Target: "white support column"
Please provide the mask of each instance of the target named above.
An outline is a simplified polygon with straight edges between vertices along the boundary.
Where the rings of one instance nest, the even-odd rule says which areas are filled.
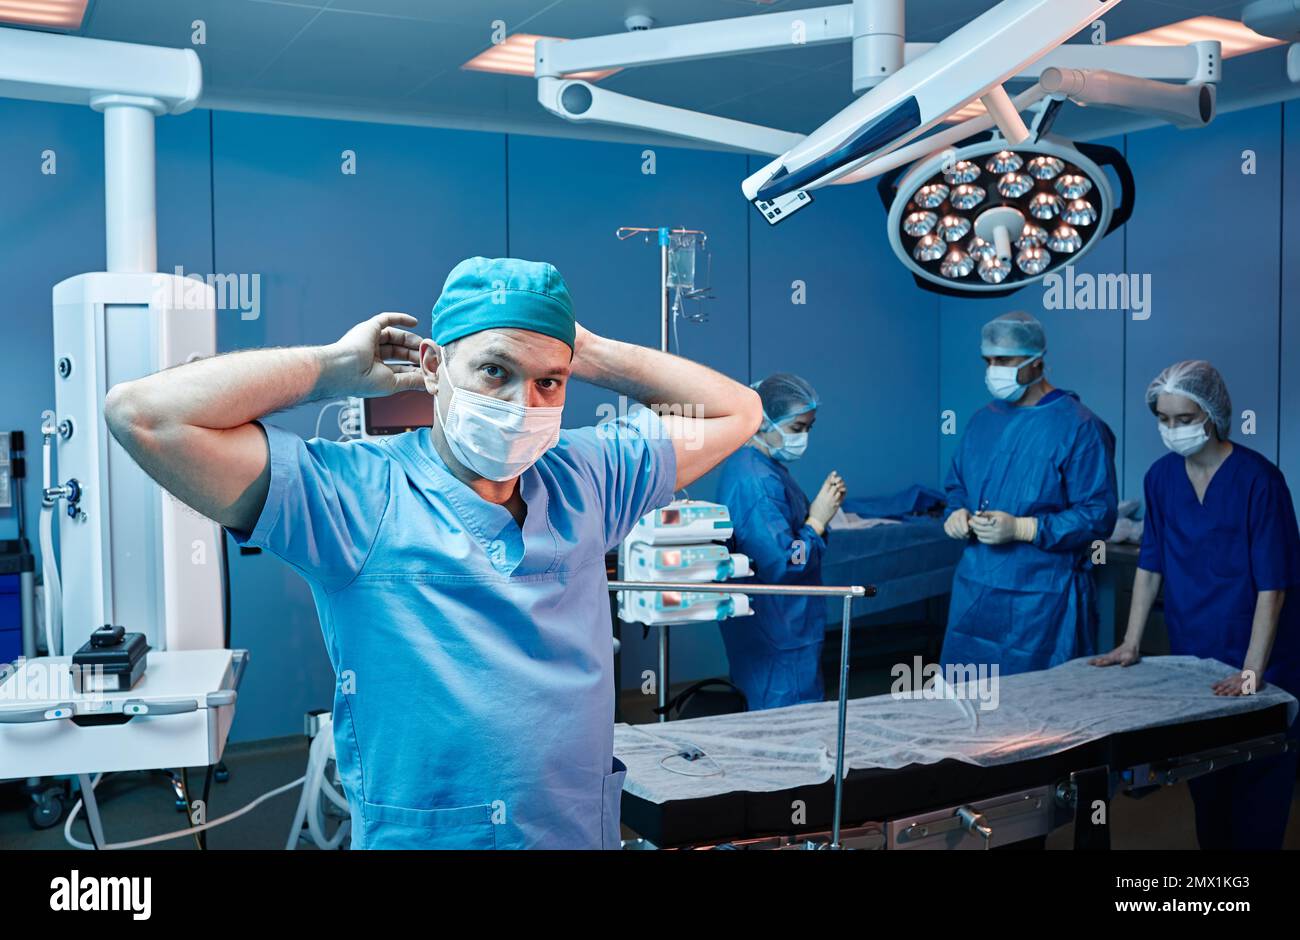
[[[107,271],[114,273],[154,273],[157,269],[155,137],[154,130],[154,115],[163,111],[163,104],[155,99],[110,95],[94,99],[93,107],[104,112]]]
[[[904,0],[853,0],[852,88],[855,94],[865,91],[902,68],[905,58],[905,23]]]

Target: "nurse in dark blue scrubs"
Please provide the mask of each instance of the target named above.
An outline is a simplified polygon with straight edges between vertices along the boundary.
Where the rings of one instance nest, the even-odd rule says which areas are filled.
[[[1097,665],[1134,664],[1149,611],[1162,586],[1171,653],[1217,659],[1233,667],[1206,694],[1242,696],[1270,682],[1300,697],[1300,536],[1291,495],[1281,471],[1260,453],[1229,440],[1232,405],[1221,375],[1207,361],[1193,360],[1172,364],[1149,386],[1146,397],[1170,453],[1153,463],[1145,478],[1146,519],[1125,640],[1113,652],[1092,661]],[[1232,767],[1190,781],[1201,849],[1278,849],[1282,844],[1295,785],[1297,752]]]

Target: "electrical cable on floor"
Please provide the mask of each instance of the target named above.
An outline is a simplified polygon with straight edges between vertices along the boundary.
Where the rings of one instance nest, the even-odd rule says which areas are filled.
[[[304,776],[260,796],[240,809],[207,823],[168,833],[120,843],[107,843],[99,848],[106,850],[119,850],[135,848],[185,837],[193,833],[202,832],[233,820],[247,813],[269,799],[289,791],[305,782]],[[84,804],[84,800],[79,798],[69,813],[64,829],[65,840],[76,849],[93,850],[97,847],[74,838],[71,833],[72,827]],[[92,791],[97,787],[104,775],[100,773],[91,782]]]

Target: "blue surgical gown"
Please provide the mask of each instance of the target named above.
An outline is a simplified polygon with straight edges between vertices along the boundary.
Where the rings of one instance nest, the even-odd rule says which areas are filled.
[[[733,520],[736,550],[750,557],[759,583],[820,586],[825,539],[805,524],[810,504],[785,465],[749,445],[732,454],[723,464],[716,499],[728,507]],[[727,620],[720,625],[733,682],[744,691],[751,711],[824,700],[820,660],[825,628],[825,603],[822,597],[755,595],[751,597],[754,616]]]
[[[995,401],[974,413],[963,435],[945,482],[949,514],[957,509],[1000,511],[1038,520],[1034,541],[987,545],[970,538],[955,571],[942,664],[996,664],[1002,676],[1043,669],[1095,651],[1097,622],[1095,590],[1090,558],[1093,542],[1110,537],[1118,514],[1113,432],[1070,392],[1061,392],[1028,407]]]
[[[244,542],[273,552],[299,571],[310,584],[336,680],[333,713],[337,763],[351,810],[353,848],[618,848],[620,795],[625,771],[613,758],[613,662],[605,557],[642,515],[672,500],[677,465],[670,440],[641,433],[627,418],[595,427],[563,431],[557,444],[519,478],[527,513],[521,528],[505,507],[485,501],[448,471],[425,428],[384,440],[341,443],[303,439],[268,425],[270,488],[260,518]]]
[[[1258,452],[1237,443],[1214,474],[1200,503],[1187,475],[1184,457],[1171,453],[1157,460],[1146,473],[1144,488],[1146,510],[1138,567],[1162,575],[1164,613],[1171,653],[1217,659],[1233,669],[1242,669],[1249,644],[1258,593],[1270,590],[1287,590],[1264,680],[1300,697],[1300,533],[1291,496],[1282,472]],[[1199,843],[1203,849],[1280,849],[1295,785],[1297,757],[1293,751],[1192,780]]]

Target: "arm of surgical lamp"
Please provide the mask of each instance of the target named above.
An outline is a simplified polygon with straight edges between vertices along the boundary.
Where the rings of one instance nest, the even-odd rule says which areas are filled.
[[[1043,73],[1039,83],[1048,94],[1066,96],[1075,103],[1085,106],[1093,105],[1118,108],[1162,118],[1180,127],[1203,127],[1214,118],[1217,99],[1215,84],[1172,84],[1100,70],[1048,68]]]
[[[980,97],[1007,138],[1023,140],[1029,135],[1002,85],[1117,4],[1120,0],[1004,0],[896,72],[809,135],[802,142],[742,182],[742,192],[775,224],[799,206],[790,202],[811,190],[826,185],[922,135],[969,102]]]
[[[0,97],[94,106],[103,98],[120,97],[145,101],[155,113],[182,113],[194,107],[203,88],[200,62],[194,50],[165,48],[25,30],[0,28]]]
[[[803,139],[803,135],[660,104],[606,90],[581,80],[544,77],[538,79],[538,101],[548,111],[573,122],[594,122],[660,132],[668,135],[731,146],[750,152],[772,154],[784,153]]]

